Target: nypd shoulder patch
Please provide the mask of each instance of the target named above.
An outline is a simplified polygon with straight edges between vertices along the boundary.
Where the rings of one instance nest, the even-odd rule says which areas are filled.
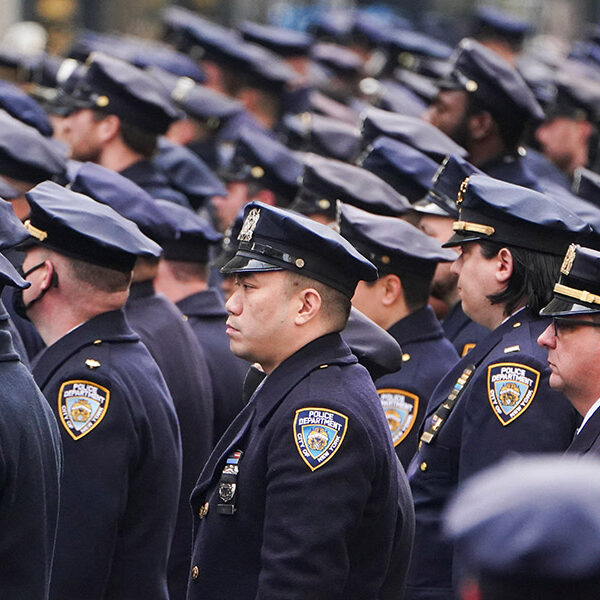
[[[330,409],[315,407],[306,407],[296,411],[293,426],[294,440],[300,456],[313,472],[330,460],[340,448],[346,434],[348,423],[348,417],[341,413]]]
[[[391,388],[386,388],[377,390],[392,436],[392,440],[395,447],[402,442],[412,429],[415,423],[418,412],[419,404],[419,397],[404,390]]]
[[[540,372],[528,366],[517,363],[496,363],[488,367],[487,378],[488,397],[494,413],[504,427],[508,425],[526,411],[536,394],[540,378]]]
[[[62,383],[58,395],[58,411],[61,422],[71,437],[75,440],[82,438],[95,428],[105,416],[109,405],[110,393],[108,389],[93,382],[84,380],[70,380]]]

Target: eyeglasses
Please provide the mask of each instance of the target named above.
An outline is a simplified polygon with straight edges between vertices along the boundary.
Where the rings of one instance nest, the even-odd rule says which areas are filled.
[[[600,323],[579,319],[575,319],[568,317],[553,317],[552,319],[554,330],[554,334],[557,338],[560,332],[569,331],[573,329],[578,326],[583,326],[600,327]]]

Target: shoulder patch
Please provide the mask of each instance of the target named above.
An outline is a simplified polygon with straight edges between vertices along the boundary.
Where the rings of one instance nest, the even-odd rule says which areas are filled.
[[[488,397],[494,413],[504,427],[524,413],[531,403],[537,391],[540,378],[540,372],[526,365],[515,363],[496,363],[488,367],[487,378]]]
[[[294,440],[300,456],[313,472],[330,460],[342,445],[348,427],[348,417],[342,413],[325,408],[307,407],[296,411],[293,426]]]
[[[377,390],[392,436],[394,447],[398,446],[410,432],[415,423],[418,412],[419,404],[419,397],[404,390],[391,388],[386,388]]]
[[[85,436],[99,424],[106,414],[110,398],[110,390],[91,381],[81,380],[70,380],[64,382],[60,387],[58,395],[58,411],[61,423],[73,439],[77,440]]]

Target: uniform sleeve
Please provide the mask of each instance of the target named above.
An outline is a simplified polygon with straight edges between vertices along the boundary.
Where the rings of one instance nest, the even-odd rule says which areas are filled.
[[[462,435],[459,479],[464,479],[511,453],[563,452],[571,442],[578,420],[576,411],[562,394],[551,389],[548,381],[550,372],[547,366],[527,355],[517,354],[499,358],[489,364],[482,365],[466,398],[466,407]]]
[[[347,546],[362,515],[370,495],[376,466],[373,446],[359,417],[318,401],[293,412],[287,410],[278,420],[269,445],[266,487],[266,506],[257,600],[273,599],[339,598],[350,568]],[[321,461],[324,447],[333,452]]]

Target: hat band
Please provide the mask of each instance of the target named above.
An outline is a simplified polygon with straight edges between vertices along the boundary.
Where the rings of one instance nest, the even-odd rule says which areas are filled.
[[[34,237],[40,241],[44,241],[48,236],[47,232],[40,229],[32,225],[30,219],[27,219],[23,224],[32,237]]]
[[[600,296],[591,293],[584,290],[580,290],[561,284],[557,283],[554,287],[554,292],[558,293],[562,295],[577,299],[582,302],[590,304],[600,304]]]
[[[475,223],[464,221],[455,221],[453,224],[453,231],[466,231],[478,233],[488,236],[492,236],[495,232],[495,228],[491,226]]]
[[[247,242],[241,241],[237,250],[253,252],[261,255],[279,260],[296,267],[297,268],[303,268],[306,262],[301,258],[296,258],[287,253],[267,245],[260,244],[255,242]]]

